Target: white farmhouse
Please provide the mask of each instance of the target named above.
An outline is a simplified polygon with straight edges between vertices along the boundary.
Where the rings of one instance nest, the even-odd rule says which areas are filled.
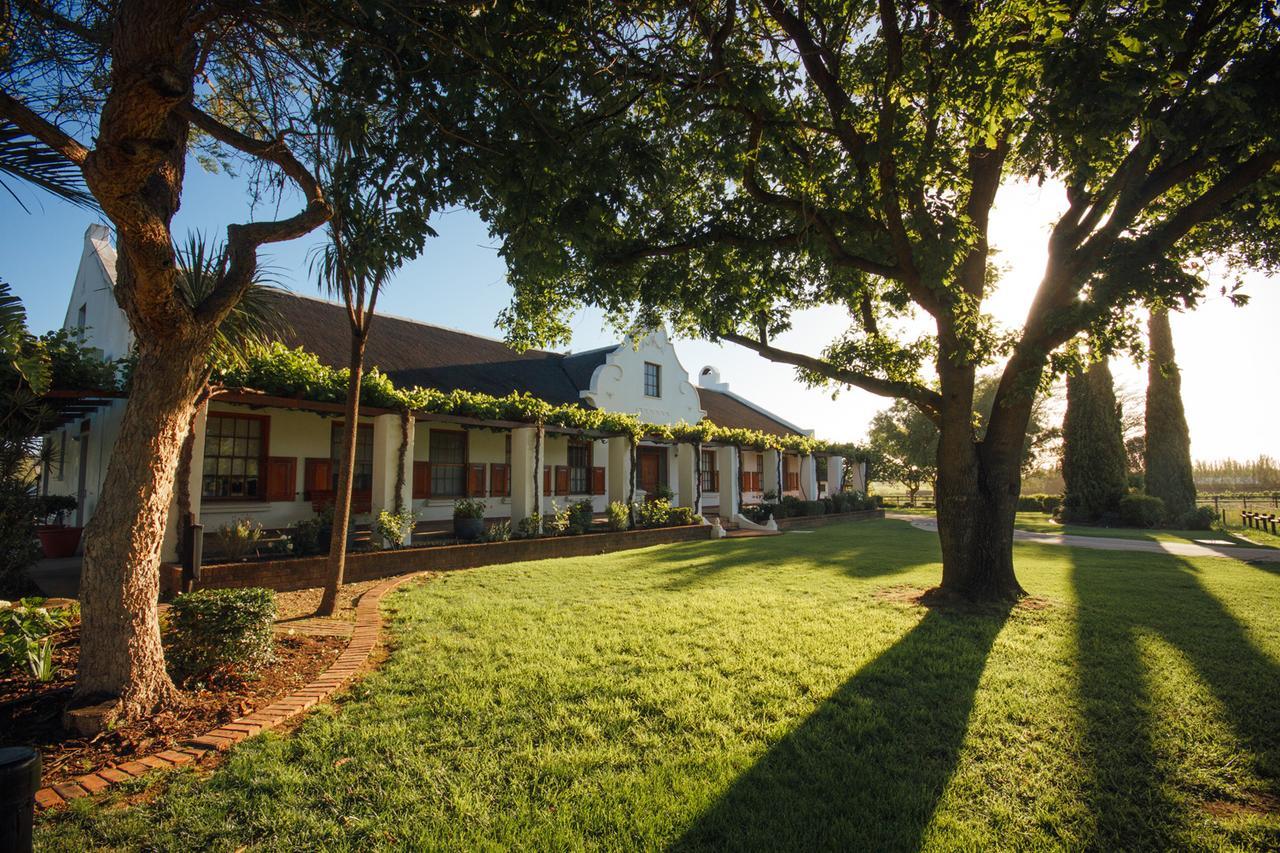
[[[395,506],[397,480],[423,527],[447,523],[457,497],[483,497],[490,517],[518,519],[550,509],[550,504],[589,499],[598,513],[610,502],[670,489],[675,503],[733,519],[741,502],[752,503],[773,490],[811,500],[825,495],[826,482],[839,483],[841,460],[708,445],[701,447],[645,441],[637,448],[633,486],[628,441],[548,428],[540,447],[534,427],[422,413],[410,415],[404,476],[398,479],[402,429],[400,413],[365,408],[359,430],[352,509],[360,516]],[[748,428],[776,434],[812,434],[732,392],[711,366],[703,368],[694,382],[662,329],[639,340],[579,353],[516,352],[498,340],[402,318],[378,316],[368,346],[365,366],[385,372],[397,385],[458,389],[501,395],[521,390],[554,404],[573,403],[636,415],[653,424],[696,423],[706,416],[720,426]],[[267,528],[280,528],[311,516],[335,490],[342,405],[222,390],[197,417],[190,487],[194,518],[209,532],[234,519],[251,518]],[[62,464],[48,472],[48,491],[78,496],[77,524],[91,518],[126,401],[92,396],[66,408],[61,429],[49,437],[62,451]],[[133,337],[113,295],[116,255],[104,226],[90,225],[63,326],[86,328],[88,342],[110,359],[126,357]],[[315,353],[325,363],[343,368],[349,352],[348,328],[342,306],[317,299],[285,294],[277,306],[288,327],[282,342]],[[174,511],[164,558],[175,559],[179,519]]]

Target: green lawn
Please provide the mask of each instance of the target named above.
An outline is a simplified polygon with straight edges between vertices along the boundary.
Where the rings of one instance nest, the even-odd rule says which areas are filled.
[[[133,806],[80,802],[39,824],[38,843],[45,849],[601,849],[1072,849],[1277,848],[1280,840],[1280,568],[1024,544],[1016,548],[1020,577],[1038,606],[977,614],[937,611],[892,601],[881,591],[933,585],[939,577],[936,538],[901,522],[875,520],[774,537],[671,546],[617,555],[474,569],[414,587],[387,599],[398,647],[339,707],[314,713],[289,739],[269,734],[243,743],[216,773],[176,772]]]

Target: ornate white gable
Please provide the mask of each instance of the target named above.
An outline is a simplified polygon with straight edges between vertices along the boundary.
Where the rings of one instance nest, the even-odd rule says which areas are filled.
[[[644,421],[657,424],[696,423],[704,417],[697,390],[689,380],[688,373],[676,356],[675,350],[665,329],[658,329],[635,343],[629,339],[607,353],[604,363],[593,371],[589,389],[582,392],[583,397],[597,407],[607,411],[636,414]],[[659,394],[656,398],[645,394],[645,363],[656,365],[659,371]]]

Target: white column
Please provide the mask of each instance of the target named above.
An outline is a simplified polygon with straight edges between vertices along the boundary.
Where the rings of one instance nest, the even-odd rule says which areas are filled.
[[[800,457],[800,484],[803,500],[818,500],[818,483],[816,473],[816,461],[812,454]]]
[[[780,480],[781,453],[776,450],[765,450],[763,454],[764,469],[762,473],[762,491],[766,493],[773,492],[780,498],[782,494],[782,484]]]
[[[197,411],[192,424],[193,441],[192,458],[189,475],[189,490],[191,511],[198,524],[201,516],[203,481],[203,466],[208,404],[204,403]],[[181,527],[187,520],[178,517],[176,486],[175,488],[162,545],[162,561],[171,562],[180,560],[181,556],[178,552]],[[260,472],[260,488],[265,488],[265,472]]]
[[[840,491],[842,486],[844,466],[844,457],[832,455],[827,458],[827,482],[828,494],[834,494]]]
[[[701,512],[696,487],[696,462],[697,450],[695,445],[682,443],[675,446],[676,464],[675,490],[676,492],[675,505],[692,507],[695,512]]]
[[[542,460],[535,458],[539,452],[537,436],[538,430],[534,426],[512,429],[511,470],[511,520],[514,528],[524,518],[542,515]]]
[[[606,476],[608,501],[626,503],[629,499],[631,469],[630,440],[627,436],[612,436],[607,441],[608,455]]]
[[[371,512],[375,520],[380,511],[395,512],[397,493],[396,488],[400,465],[401,419],[400,414],[385,414],[373,418],[373,468]],[[404,489],[400,495],[406,508],[411,506],[412,468],[404,472]],[[414,425],[410,419],[408,446],[405,461],[409,466],[413,457]]]
[[[719,488],[720,518],[726,522],[732,521],[739,511],[738,501],[740,476],[737,465],[738,461],[737,448],[730,446],[717,448],[716,455],[719,478]]]

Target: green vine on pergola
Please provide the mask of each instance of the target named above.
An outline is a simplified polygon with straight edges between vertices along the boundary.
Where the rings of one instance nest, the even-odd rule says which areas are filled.
[[[728,444],[759,451],[770,450],[806,455],[818,452],[837,453],[847,446],[801,435],[778,435],[757,430],[722,427],[705,419],[696,424],[679,423],[672,425],[645,423],[634,415],[587,408],[579,405],[555,405],[524,392],[498,396],[462,390],[445,391],[417,386],[402,389],[376,367],[364,374],[361,386],[361,405],[412,413],[417,412],[490,421],[506,421],[628,436],[633,442],[643,439],[692,444]],[[317,356],[300,347],[291,349],[278,342],[246,351],[238,365],[214,365],[213,383],[227,387],[239,387],[273,395],[322,402],[345,402],[348,370],[324,365]]]

